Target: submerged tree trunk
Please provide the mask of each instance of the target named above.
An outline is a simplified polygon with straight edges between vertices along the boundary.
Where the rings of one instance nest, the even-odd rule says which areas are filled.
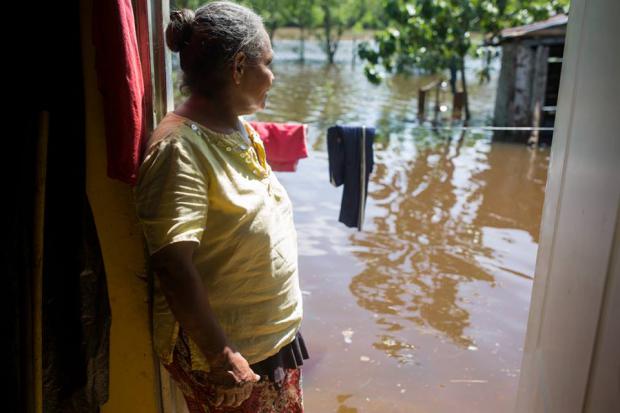
[[[328,64],[334,64],[334,53],[331,48],[333,48],[331,34],[332,27],[331,14],[330,8],[326,6],[322,6],[325,14],[324,19],[325,50],[328,58]]]
[[[465,57],[460,55],[460,62],[459,67],[461,76],[461,80],[464,96],[465,119],[467,123],[470,119],[470,115],[469,102],[465,72]]]
[[[450,64],[449,68],[450,78],[449,82],[451,90],[452,95],[454,96],[457,92],[457,82],[458,78],[457,69],[457,62],[455,58],[452,58]]]
[[[325,14],[323,23],[324,33],[324,48],[330,65],[334,63],[334,59],[339,43],[340,38],[342,34],[342,26],[339,25],[337,31],[337,35],[334,36],[332,31],[334,22],[333,23],[330,7],[327,5],[323,5],[322,8]]]
[[[305,60],[305,28],[302,24],[302,26],[300,26],[300,39],[299,37],[300,43],[300,55],[299,60],[302,62],[306,61]]]

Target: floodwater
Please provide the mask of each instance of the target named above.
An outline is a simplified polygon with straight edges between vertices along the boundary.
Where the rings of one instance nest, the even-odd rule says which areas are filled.
[[[278,174],[293,200],[299,237],[301,286],[304,294],[305,316],[302,329],[313,358],[304,367],[305,404],[308,412],[510,412],[515,397],[534,270],[547,161],[547,153],[507,144],[490,144],[486,138],[466,135],[463,140],[436,137],[427,142],[410,139],[376,152],[376,167],[372,176],[364,231],[350,230],[337,222],[341,189],[329,186],[325,153],[317,151],[301,162],[297,174]]]
[[[520,144],[491,143],[488,132],[451,130],[436,132],[415,123],[417,88],[429,79],[397,77],[377,87],[366,82],[360,65],[351,66],[351,42],[343,44],[335,67],[326,67],[317,44],[307,43],[306,64],[296,63],[296,42],[279,41],[274,44],[276,82],[268,100],[268,109],[256,115],[259,120],[301,122],[309,124],[310,157],[301,160],[296,173],[277,173],[292,199],[299,238],[300,279],[304,301],[303,333],[312,356],[303,369],[304,400],[308,413],[442,412],[511,412],[515,399],[531,293],[549,155],[549,149],[532,149]],[[326,127],[336,123],[375,126],[378,133],[364,228],[361,232],[337,222],[342,189],[330,186],[325,141]],[[495,78],[490,85],[476,86],[472,74],[471,107],[478,124],[484,123],[492,112]]]

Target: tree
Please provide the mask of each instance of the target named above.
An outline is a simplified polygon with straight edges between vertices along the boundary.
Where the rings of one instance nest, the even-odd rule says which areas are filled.
[[[344,31],[345,24],[343,16],[344,12],[343,8],[338,6],[338,0],[320,0],[319,3],[320,9],[322,13],[322,22],[323,34],[318,36],[323,43],[323,49],[326,54],[330,64],[334,64],[334,57],[338,47],[341,35]]]
[[[299,39],[300,43],[300,59],[302,62],[305,58],[305,42],[308,31],[313,29],[318,20],[317,15],[318,10],[316,5],[317,1],[315,0],[289,0],[287,4],[289,20],[288,24],[298,27],[300,31],[300,35]]]
[[[318,0],[318,4],[322,15],[322,33],[319,37],[323,44],[323,49],[327,56],[329,64],[333,64],[335,55],[337,51],[341,37],[344,31],[353,27],[364,20],[367,15],[369,10],[368,6],[370,2],[367,0]]]
[[[291,9],[286,6],[292,2],[289,0],[246,0],[242,2],[251,8],[262,17],[266,29],[271,39],[273,38],[277,29],[285,25],[289,19],[288,13]]]
[[[369,80],[378,84],[383,76],[378,67],[382,65],[386,72],[410,72],[416,69],[435,74],[449,69],[453,93],[456,88],[457,73],[460,74],[462,88],[465,95],[465,108],[466,120],[470,119],[465,72],[465,57],[477,47],[472,40],[471,32],[480,32],[488,34],[487,38],[497,36],[503,28],[544,19],[559,12],[567,12],[568,0],[386,0],[384,6],[388,20],[387,27],[375,35],[376,45],[364,43],[359,48],[359,56],[367,62],[365,72]],[[492,50],[483,49],[483,54],[490,63]],[[489,80],[488,71],[486,76],[481,76],[481,80]]]

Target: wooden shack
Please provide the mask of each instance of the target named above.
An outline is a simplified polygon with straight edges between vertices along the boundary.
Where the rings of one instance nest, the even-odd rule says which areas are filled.
[[[502,47],[501,68],[498,83],[494,113],[494,126],[514,128],[553,128],[555,118],[566,29],[568,15],[560,14],[545,20],[522,26],[504,29],[493,44]],[[496,131],[493,139],[535,143],[551,143],[552,130],[523,130],[514,129]]]

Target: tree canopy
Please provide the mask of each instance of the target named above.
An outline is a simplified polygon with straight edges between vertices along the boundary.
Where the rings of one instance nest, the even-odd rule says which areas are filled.
[[[366,61],[365,72],[369,80],[378,84],[386,73],[420,71],[428,73],[438,73],[449,69],[453,92],[455,91],[457,73],[461,73],[461,86],[466,95],[467,87],[465,75],[465,58],[468,54],[473,53],[485,58],[487,63],[479,74],[481,82],[489,79],[489,64],[495,51],[483,47],[482,39],[490,40],[499,35],[501,30],[512,26],[526,24],[545,19],[555,14],[568,12],[568,0],[384,0],[384,6],[387,17],[386,26],[376,34],[374,45],[367,42],[360,45],[359,56]],[[469,117],[467,99],[465,105],[467,119]],[[474,42],[472,34],[478,34],[478,41]]]
[[[502,29],[545,19],[555,14],[568,12],[568,0],[384,0],[384,7],[387,18],[385,28],[375,35],[375,44],[365,43],[360,46],[360,57],[367,61],[366,72],[371,81],[379,82],[381,78],[380,65],[387,72],[404,72],[417,69],[428,72],[436,72],[449,68],[469,53],[482,46],[480,42],[476,44],[472,39],[472,33],[484,34],[488,38],[498,35]]]
[[[381,28],[383,11],[382,0],[237,0],[238,2],[251,8],[261,16],[267,30],[272,39],[279,27],[295,27],[300,29],[301,56],[303,60],[304,40],[308,33],[314,33],[321,43],[329,64],[333,62],[341,37],[346,30],[358,31],[364,28]],[[170,9],[188,8],[194,10],[210,0],[170,0]]]

